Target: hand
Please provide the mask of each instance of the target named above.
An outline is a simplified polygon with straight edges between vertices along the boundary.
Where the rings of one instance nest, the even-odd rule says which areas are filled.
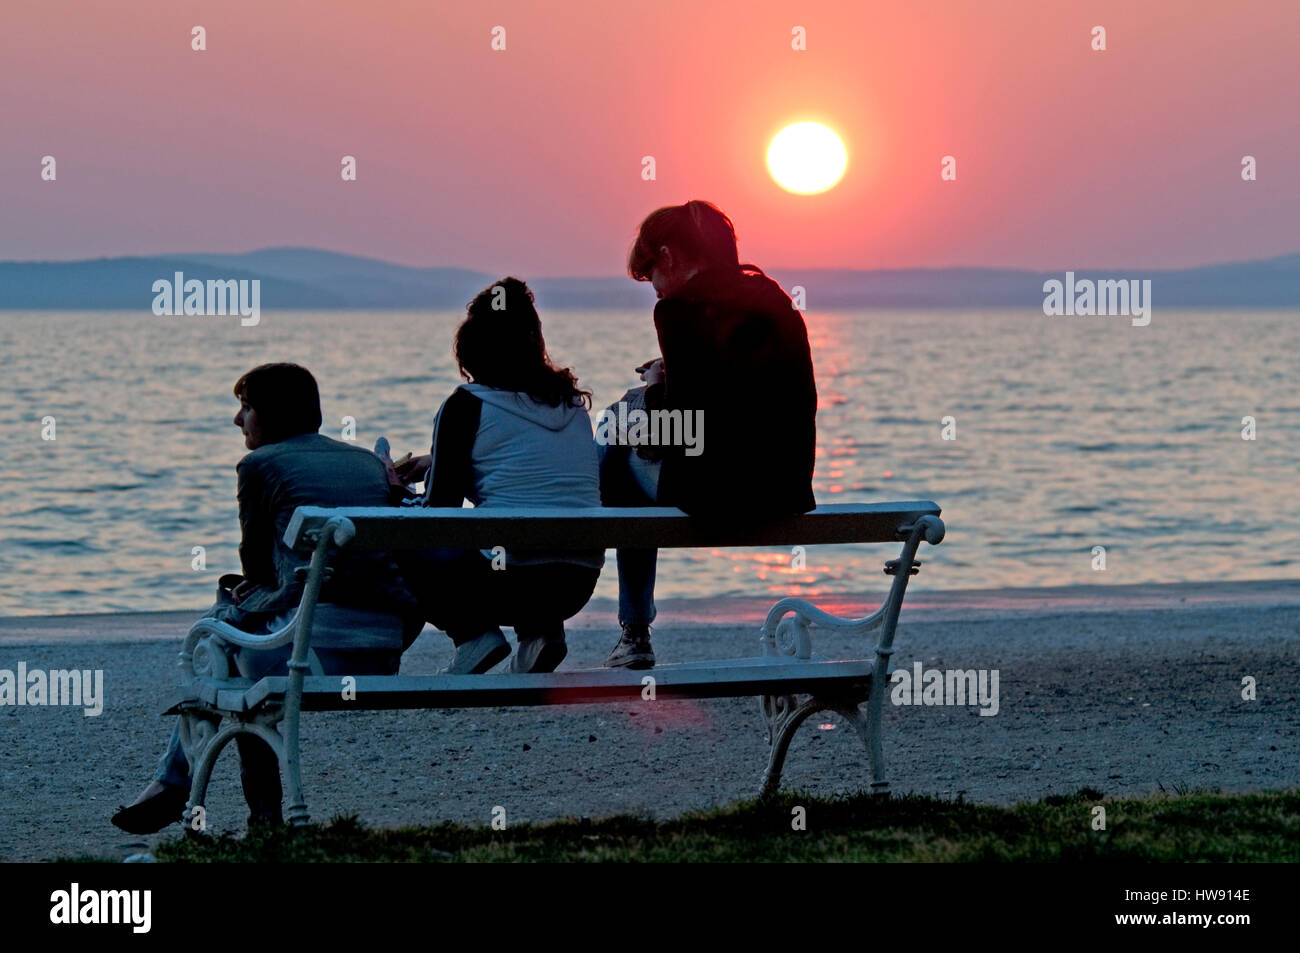
[[[244,579],[231,590],[231,598],[237,603],[241,602],[255,588],[256,584],[250,580]]]
[[[405,489],[406,484],[399,477],[393,460],[384,457],[383,462],[385,467],[387,480],[390,487],[395,487]]]
[[[432,458],[430,454],[411,457],[397,464],[390,464],[390,471],[393,475],[390,479],[396,478],[396,485],[407,485],[423,480],[432,464]]]
[[[641,366],[638,370],[641,380],[645,382],[648,386],[664,382],[665,376],[663,358],[660,358]]]

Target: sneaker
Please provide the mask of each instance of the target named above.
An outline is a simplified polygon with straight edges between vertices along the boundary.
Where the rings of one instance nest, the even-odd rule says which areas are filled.
[[[509,668],[510,673],[552,673],[567,655],[567,645],[565,641],[540,638],[519,641]]]
[[[650,639],[650,626],[643,624],[626,624],[622,626],[621,638],[604,662],[604,667],[621,667],[640,670],[652,668],[656,662]]]
[[[482,674],[488,671],[510,654],[509,644],[499,629],[494,629],[470,641],[457,646],[451,664],[446,668],[438,674]]]

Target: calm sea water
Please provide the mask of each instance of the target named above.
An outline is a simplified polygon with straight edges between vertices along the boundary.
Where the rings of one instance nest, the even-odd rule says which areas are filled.
[[[807,314],[821,398],[815,490],[819,502],[933,499],[943,507],[948,540],[923,557],[922,583],[933,588],[1295,578],[1300,575],[1300,395],[1294,367],[1300,347],[1300,312],[1157,312],[1148,328],[1132,328],[1127,318],[1047,318],[1039,312],[881,311]],[[311,368],[321,383],[326,432],[338,437],[345,415],[356,419],[356,440],[366,446],[387,433],[396,453],[427,450],[434,412],[458,381],[449,351],[457,313],[263,313],[260,326],[244,328],[232,317],[157,317],[147,313],[0,312],[0,415],[4,436],[0,470],[0,614],[194,608],[208,605],[217,574],[238,569],[234,465],[243,453],[231,388],[240,373],[261,362],[292,359]],[[805,567],[793,569],[789,550],[661,553],[661,596],[883,591],[882,562],[897,555],[892,546],[809,548]],[[553,358],[572,365],[603,407],[636,381],[632,368],[658,351],[649,314],[550,311],[542,319]],[[596,596],[617,595],[611,560]],[[1093,546],[1106,546],[1106,571],[1093,570]],[[955,417],[956,440],[940,439],[943,417]],[[1245,415],[1257,420],[1257,440],[1240,437]],[[56,440],[42,440],[42,418],[54,416]],[[206,549],[206,572],[191,569],[197,546]]]

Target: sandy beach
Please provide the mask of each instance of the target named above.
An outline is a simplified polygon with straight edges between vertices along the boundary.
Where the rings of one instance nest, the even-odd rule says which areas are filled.
[[[1202,788],[1228,792],[1286,788],[1300,783],[1300,581],[931,592],[918,587],[900,622],[895,663],[900,667],[997,669],[1001,676],[998,715],[982,718],[977,707],[886,706],[885,750],[893,790],[1005,803],[1091,787],[1113,796]],[[374,826],[450,821],[486,825],[495,806],[504,806],[510,824],[624,812],[663,817],[755,795],[767,755],[762,721],[753,698],[691,703],[312,715],[306,719],[302,747],[308,805],[315,820],[352,813]],[[130,614],[0,618],[0,669],[103,669],[106,701],[99,718],[73,708],[0,706],[0,860],[39,861],[86,854],[122,858],[180,834],[179,825],[153,837],[136,838],[112,828],[107,818],[147,782],[172,724],[159,714],[173,701],[178,643],[198,611]],[[662,602],[654,641],[661,663],[756,653],[759,601]],[[796,737],[786,769],[784,786],[824,795],[858,790],[866,784],[866,755],[856,738],[829,716],[809,720]],[[590,607],[571,628],[568,668],[598,666],[617,636],[611,606]],[[246,815],[233,748],[220,761],[208,800],[210,830],[240,832]],[[430,673],[447,661],[449,642],[428,629],[402,663],[404,673]],[[869,650],[815,630],[814,648],[831,656],[862,657]],[[872,605],[836,597],[822,602],[861,615]],[[1241,697],[1245,675],[1256,679],[1256,699]]]

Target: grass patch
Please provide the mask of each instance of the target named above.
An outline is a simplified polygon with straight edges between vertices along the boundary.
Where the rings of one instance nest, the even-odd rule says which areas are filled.
[[[792,793],[658,822],[629,816],[512,826],[503,831],[454,825],[369,830],[354,817],[337,817],[328,824],[252,833],[243,838],[195,836],[164,842],[154,852],[158,860],[174,862],[671,862],[1111,862],[1300,862],[1300,791],[1232,795],[1189,793],[1112,800],[1086,789],[1074,794],[1003,807],[917,796],[878,798],[866,794],[826,799]],[[1094,806],[1106,808],[1106,831],[1092,830]],[[791,829],[795,807],[806,808],[806,831]]]

